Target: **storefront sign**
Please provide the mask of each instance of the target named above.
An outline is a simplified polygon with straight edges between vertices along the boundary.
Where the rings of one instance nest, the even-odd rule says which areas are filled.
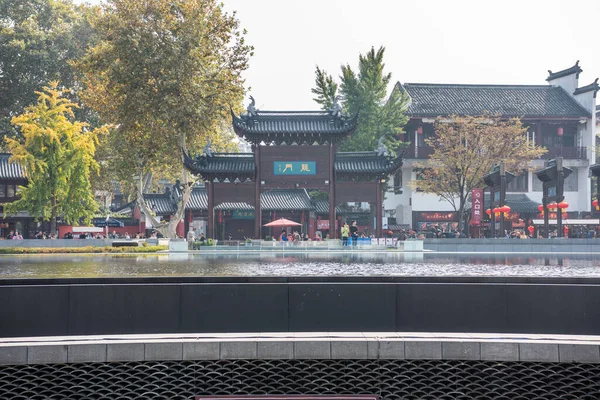
[[[316,175],[316,161],[274,161],[274,175]]]
[[[234,210],[232,213],[232,219],[243,219],[250,220],[255,219],[255,215],[254,210]]]
[[[456,221],[458,220],[457,216],[455,212],[418,212],[417,215],[417,220],[420,221]]]
[[[329,230],[329,220],[317,220],[317,230]],[[337,219],[335,222],[336,228],[337,230],[338,224]]]
[[[472,204],[471,211],[471,225],[480,225],[482,217],[483,211],[483,189],[473,189],[472,191],[471,200]]]

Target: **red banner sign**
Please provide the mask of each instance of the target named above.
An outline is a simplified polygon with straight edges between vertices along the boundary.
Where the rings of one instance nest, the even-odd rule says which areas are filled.
[[[329,220],[317,220],[317,230],[328,230],[329,228]],[[336,228],[337,230],[338,225],[337,220],[335,222]]]
[[[434,222],[451,221],[458,221],[457,213],[453,212],[417,212],[417,221],[430,221]]]
[[[471,213],[472,211],[471,218],[471,225],[480,225],[482,220],[483,212],[483,206],[484,196],[483,189],[473,189],[472,191],[471,204],[472,202]]]

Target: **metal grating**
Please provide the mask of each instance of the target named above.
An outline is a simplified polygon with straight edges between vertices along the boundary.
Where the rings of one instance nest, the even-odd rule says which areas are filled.
[[[222,360],[215,361],[110,363],[0,366],[0,399],[46,400],[51,399],[182,399],[191,400],[196,395],[274,395],[291,394],[322,395],[365,394],[380,395],[384,399],[429,400],[490,399],[505,400],[600,399],[600,364],[578,364],[419,360]]]

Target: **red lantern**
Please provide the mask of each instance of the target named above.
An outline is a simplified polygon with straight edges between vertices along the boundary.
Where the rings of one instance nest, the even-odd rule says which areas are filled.
[[[544,207],[543,205],[539,205],[538,208],[539,211],[542,212],[544,211]]]
[[[550,203],[552,204],[548,204],[547,207],[549,209],[555,209],[557,208],[557,204],[555,203]]]
[[[562,137],[564,132],[562,127],[558,127],[557,131],[557,135],[560,137]]]
[[[492,212],[492,210],[491,209],[487,209],[486,212],[487,215],[490,216]]]
[[[530,234],[534,234],[533,233],[535,229],[534,226],[530,226],[529,225],[528,230],[530,233]]]
[[[565,219],[567,219],[568,218],[568,214],[565,212],[562,213],[562,218]]]
[[[496,208],[498,207],[495,208],[492,210],[494,214],[498,214],[500,212],[500,208]]]
[[[503,213],[507,213],[510,212],[511,208],[509,206],[505,205],[501,207],[500,207],[499,211]]]
[[[599,202],[598,201],[597,199],[596,199],[592,201],[592,206],[597,207],[598,207]]]
[[[420,135],[424,134],[423,133],[423,129],[422,125],[419,125],[417,128],[417,133]]]
[[[561,203],[558,203],[557,207],[561,209],[565,209],[569,206],[567,202],[563,201],[559,202]]]

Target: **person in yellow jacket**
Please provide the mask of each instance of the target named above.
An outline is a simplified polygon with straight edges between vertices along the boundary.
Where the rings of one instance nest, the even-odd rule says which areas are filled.
[[[342,241],[343,246],[348,246],[348,238],[350,230],[350,229],[347,223],[344,223],[344,224],[341,229],[341,233]]]

